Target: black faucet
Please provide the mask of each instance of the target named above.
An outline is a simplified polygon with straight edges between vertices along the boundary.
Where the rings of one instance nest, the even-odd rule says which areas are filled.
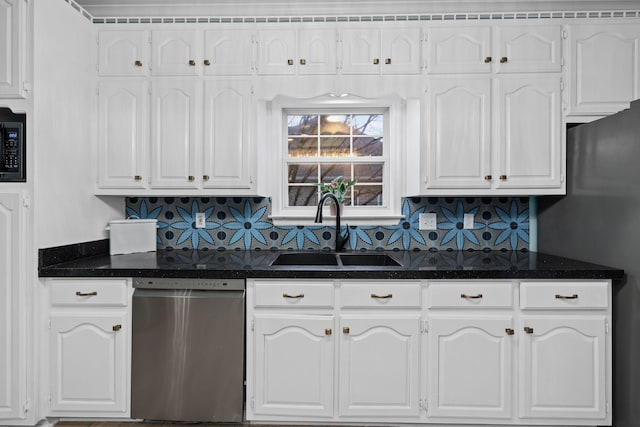
[[[346,235],[342,236],[341,234],[340,227],[340,205],[337,199],[334,195],[330,193],[325,193],[322,197],[319,202],[315,219],[315,223],[322,223],[322,209],[325,202],[328,198],[332,199],[336,206],[336,226],[335,249],[336,252],[341,252],[345,244],[349,238],[349,230],[347,225]]]

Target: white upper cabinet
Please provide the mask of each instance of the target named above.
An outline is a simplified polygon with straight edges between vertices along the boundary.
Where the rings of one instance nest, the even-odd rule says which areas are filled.
[[[250,189],[252,182],[251,171],[253,159],[251,155],[251,134],[253,127],[251,122],[252,100],[251,85],[249,81],[230,81],[206,80],[204,87],[204,104],[203,175],[202,179],[204,188],[241,188]]]
[[[197,66],[200,61],[203,61],[199,33],[194,30],[155,30],[151,32],[152,60],[152,67],[151,71],[152,75],[161,76],[189,76],[198,75],[200,67]]]
[[[337,74],[337,32],[335,28],[319,28],[317,29],[308,29],[292,30],[286,29],[262,30],[258,31],[258,63],[257,72],[261,75],[293,75],[297,73],[302,75],[311,74]]]
[[[149,35],[148,31],[104,31],[99,33],[98,38],[98,67],[99,75],[104,76],[147,76],[150,65],[149,58],[150,58]]]
[[[25,98],[29,87],[26,81],[27,45],[27,0],[0,0],[0,98]]]
[[[345,28],[342,32],[342,73],[347,74],[419,74],[421,70],[421,29],[417,28],[391,28],[387,29],[367,28],[358,29],[352,28]]]
[[[640,26],[635,24],[583,24],[569,25],[569,72],[570,89],[569,115],[607,115],[629,107],[630,101],[640,98]]]
[[[251,31],[239,29],[226,29],[224,30],[209,30],[204,32],[204,57],[203,62],[205,75],[251,75],[253,68],[252,35]]]
[[[428,54],[427,69],[428,73],[489,73],[493,71],[500,73],[525,72],[561,72],[561,25],[528,25],[524,23],[518,25],[451,26],[431,28],[427,30],[427,48]]]
[[[148,159],[147,155],[148,143],[148,101],[149,95],[146,81],[137,79],[131,80],[102,81],[99,85],[98,156],[98,185],[102,188],[144,188],[148,180]]]

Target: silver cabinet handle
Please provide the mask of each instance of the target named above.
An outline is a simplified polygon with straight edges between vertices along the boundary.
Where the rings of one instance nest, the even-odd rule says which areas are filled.
[[[466,299],[479,299],[483,298],[483,296],[482,294],[472,295],[468,295],[463,293],[463,294],[460,295],[461,298]]]
[[[574,299],[578,299],[578,295],[576,294],[568,295],[568,296],[557,294],[555,296],[556,299],[563,299],[567,300]]]
[[[380,295],[371,293],[371,298],[376,299],[390,299],[392,298],[392,294]]]
[[[96,291],[90,292],[83,292],[77,291],[76,294],[76,296],[86,297],[91,296],[97,296],[97,292]]]
[[[286,293],[284,293],[283,296],[283,298],[292,299],[299,299],[304,298],[304,294],[291,295]]]

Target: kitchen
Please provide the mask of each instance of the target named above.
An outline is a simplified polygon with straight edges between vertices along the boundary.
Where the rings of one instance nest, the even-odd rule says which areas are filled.
[[[443,255],[447,249],[458,250],[491,248],[517,251],[528,249],[534,251],[545,242],[536,240],[535,214],[529,213],[528,218],[517,220],[523,212],[535,212],[536,198],[508,196],[564,194],[566,182],[563,178],[564,148],[560,141],[564,141],[564,130],[560,123],[545,121],[544,114],[537,115],[536,126],[545,129],[552,129],[545,141],[548,151],[533,152],[534,156],[550,152],[548,174],[533,184],[521,181],[514,184],[518,191],[509,188],[510,183],[499,179],[501,172],[490,168],[501,163],[499,158],[484,158],[474,177],[466,177],[464,182],[453,182],[446,172],[455,172],[456,162],[443,163],[451,168],[440,176],[430,167],[431,157],[421,146],[420,138],[407,138],[397,129],[404,128],[407,134],[428,134],[432,129],[420,127],[427,122],[432,123],[431,119],[425,120],[415,119],[415,115],[420,113],[422,94],[426,89],[425,77],[432,71],[423,69],[443,58],[428,56],[428,44],[431,38],[423,36],[433,28],[424,21],[413,21],[415,16],[427,15],[435,20],[452,20],[443,23],[471,27],[488,23],[493,26],[500,19],[496,18],[479,21],[480,16],[464,18],[477,21],[459,23],[454,12],[474,14],[472,10],[456,11],[445,10],[442,3],[433,4],[432,9],[416,11],[410,4],[403,5],[407,11],[389,10],[390,6],[378,2],[375,7],[375,16],[400,15],[399,22],[388,22],[390,29],[424,27],[417,37],[420,52],[417,73],[405,70],[390,72],[374,71],[377,75],[348,74],[345,70],[347,66],[343,60],[339,79],[322,73],[318,75],[302,75],[300,58],[296,58],[294,75],[274,76],[277,70],[262,74],[263,68],[251,70],[249,77],[224,78],[236,82],[240,80],[252,82],[254,92],[241,82],[234,87],[239,95],[223,105],[229,105],[246,94],[254,96],[255,102],[250,103],[252,117],[258,117],[257,122],[232,122],[244,132],[220,136],[231,138],[247,150],[240,153],[236,159],[249,160],[248,164],[234,164],[232,170],[242,171],[235,183],[226,182],[217,189],[215,183],[207,183],[199,178],[204,175],[202,170],[186,175],[199,177],[167,190],[167,182],[157,182],[163,189],[150,188],[155,185],[147,180],[149,176],[171,179],[177,175],[171,167],[179,168],[184,160],[173,152],[166,151],[173,161],[165,175],[153,173],[152,169],[159,166],[150,162],[153,154],[143,151],[142,158],[147,160],[144,171],[130,174],[133,183],[100,186],[104,167],[111,165],[101,152],[101,122],[99,98],[114,80],[128,84],[134,78],[138,88],[150,83],[152,93],[168,81],[195,81],[195,93],[228,93],[212,87],[202,88],[203,65],[189,66],[197,70],[195,78],[180,78],[149,75],[148,68],[142,67],[141,75],[135,77],[111,77],[96,69],[96,65],[105,63],[99,57],[100,50],[96,41],[102,31],[132,30],[147,31],[146,24],[134,21],[140,17],[150,16],[141,9],[131,9],[131,21],[112,23],[92,23],[91,15],[74,2],[59,1],[21,1],[16,3],[26,11],[20,17],[30,24],[22,27],[21,45],[24,49],[18,57],[23,61],[21,71],[25,74],[18,80],[30,82],[13,89],[13,94],[0,99],[0,105],[10,107],[15,112],[26,112],[27,146],[27,183],[3,183],[3,192],[15,192],[21,195],[20,208],[24,213],[19,241],[26,256],[20,258],[22,266],[16,281],[23,284],[32,283],[38,285],[17,287],[15,292],[5,294],[15,299],[15,305],[6,300],[7,306],[28,307],[18,310],[7,310],[12,320],[6,323],[19,331],[12,329],[5,334],[15,340],[11,347],[15,369],[11,369],[14,387],[6,394],[18,399],[6,398],[3,402],[10,401],[7,412],[8,425],[32,425],[51,412],[47,409],[46,394],[37,393],[50,371],[45,357],[47,341],[40,326],[46,323],[49,303],[44,279],[39,279],[37,268],[38,250],[78,243],[102,241],[109,235],[103,230],[109,221],[123,218],[134,213],[140,216],[144,211],[147,215],[161,208],[162,215],[158,220],[166,223],[168,229],[161,229],[159,248],[173,247],[181,249],[185,247],[200,248],[207,245],[206,240],[194,240],[194,236],[204,236],[193,232],[181,242],[180,228],[171,226],[187,219],[179,215],[180,209],[190,214],[195,201],[198,205],[195,213],[215,208],[216,221],[208,217],[206,224],[212,224],[214,240],[221,243],[208,246],[209,249],[219,249],[218,245],[236,249],[269,249],[274,246],[285,249],[307,249],[310,244],[315,250],[330,246],[333,240],[323,238],[324,231],[332,231],[332,221],[325,220],[327,227],[306,234],[307,228],[289,235],[291,225],[307,224],[311,228],[316,206],[308,206],[293,213],[285,209],[287,199],[275,189],[284,179],[285,168],[271,168],[275,164],[281,163],[276,150],[267,149],[265,142],[282,137],[271,123],[281,120],[283,112],[292,107],[291,97],[307,99],[306,109],[343,104],[321,95],[346,93],[365,96],[393,112],[388,116],[397,134],[388,136],[391,140],[406,141],[406,146],[390,148],[388,162],[397,169],[387,171],[387,177],[394,176],[389,205],[370,216],[358,218],[353,209],[345,208],[345,219],[351,225],[357,224],[356,228],[350,228],[352,235],[347,249],[376,248],[407,250],[420,249],[424,252],[429,249],[444,249],[438,253]],[[622,51],[622,66],[598,68],[598,73],[608,71],[620,85],[606,92],[612,96],[622,94],[621,100],[613,101],[606,95],[600,104],[597,97],[603,89],[592,87],[596,77],[590,74],[579,74],[583,92],[578,97],[572,85],[575,81],[572,67],[577,62],[567,57],[564,68],[553,56],[543,80],[553,82],[547,92],[547,85],[537,93],[555,93],[553,106],[557,109],[552,117],[557,121],[564,117],[561,123],[587,121],[628,108],[630,100],[637,98],[637,60],[629,60],[628,55],[637,58],[637,47]],[[559,17],[547,14],[548,4],[540,5],[540,14],[530,20],[536,24],[550,24],[564,27],[575,22],[576,26],[570,28],[570,36],[575,34],[589,41],[588,35],[581,36],[578,30],[587,32],[592,22],[607,23],[619,31],[633,33],[637,19],[637,2],[617,2],[616,7],[625,12],[614,12],[610,3],[600,7],[593,6],[597,13],[584,15],[572,11],[583,11],[584,2],[563,2],[560,11],[570,11]],[[529,226],[529,231],[519,237],[517,232],[504,234],[505,238],[499,243],[495,243],[505,229],[473,229],[454,233],[448,241],[443,243],[446,231],[438,229],[434,240],[430,240],[428,232],[420,243],[417,239],[423,234],[413,232],[420,213],[438,212],[438,222],[449,222],[456,226],[459,212],[479,214],[474,222],[485,224],[506,224],[508,218],[513,218],[515,223]],[[481,66],[490,68],[474,71],[474,85],[467,93],[486,93],[487,74],[501,83],[512,83],[512,79],[499,73],[500,56],[495,47],[489,45],[489,49],[495,49],[495,63],[482,62]],[[265,16],[287,16],[335,16],[334,2],[327,2],[306,13],[299,3],[299,9],[285,7],[290,5],[271,5]],[[516,6],[497,3],[492,3],[492,12],[504,10],[506,14],[500,21],[514,20],[503,24],[500,29],[519,26],[521,21],[514,21]],[[427,94],[439,91],[446,94],[452,87],[446,77],[436,76],[428,83],[435,91],[426,91],[424,103],[437,102],[436,98],[429,98]],[[292,22],[242,22],[240,27],[252,33],[254,28],[272,25],[266,29],[288,27],[299,23],[293,18]],[[175,29],[194,28],[201,34],[206,28],[179,19],[174,23],[162,22],[156,27],[169,33]],[[441,135],[455,135],[455,129],[465,129],[465,118],[456,121],[456,116],[450,114],[446,119],[451,125],[441,129]],[[176,136],[176,130],[160,127],[167,120],[160,120],[145,138],[160,138],[164,135]],[[480,108],[487,114],[504,109],[497,101],[498,95],[492,95],[495,99],[492,103],[486,95]],[[489,134],[479,134],[476,130],[474,143],[489,151],[486,144],[494,144]],[[629,408],[615,410],[618,401],[614,401],[614,418],[627,417],[630,426],[635,420]],[[462,103],[453,103],[448,111],[461,111],[472,114],[473,101]],[[341,21],[334,22],[330,19],[320,24],[323,28],[348,27],[350,23]],[[345,5],[344,16],[367,16],[352,5]],[[341,101],[353,102],[361,108],[375,108],[356,97],[347,97]],[[234,223],[254,225],[234,240],[239,229],[232,228]],[[441,73],[460,73],[448,63],[445,55]],[[464,162],[472,156],[458,157],[461,167],[473,171],[472,161]],[[216,12],[214,16],[240,16],[239,12],[232,13],[233,7],[226,3],[226,13]],[[167,7],[167,16],[183,16],[180,7]],[[393,228],[402,217],[407,219],[407,232]],[[359,23],[371,27],[378,27],[377,18],[370,17]],[[570,95],[565,91],[560,105],[558,88],[563,79]],[[209,16],[213,14],[194,6],[194,16]],[[267,212],[270,206],[273,222],[265,221],[266,216],[255,216],[260,212]],[[197,158],[205,154],[204,147],[199,147],[193,156]],[[436,186],[427,186],[422,177],[426,172],[429,185],[435,178]],[[487,195],[496,200],[485,204],[480,197]],[[224,174],[206,173],[214,179],[225,178]],[[266,135],[256,131],[260,129],[272,129],[274,133]],[[221,168],[226,172],[225,165],[213,164],[212,171]],[[268,222],[270,228],[256,228],[262,222]],[[344,53],[346,44],[343,30],[341,44]],[[407,195],[423,195],[427,197],[407,198],[400,197]],[[198,135],[208,131],[195,125]],[[630,69],[631,83],[623,78]],[[145,112],[160,112],[150,105]],[[491,237],[483,241],[483,232],[489,232]],[[626,41],[621,44],[627,48],[635,45]],[[220,25],[237,23],[230,18],[232,22],[221,21]],[[455,152],[465,152],[463,147],[455,147]],[[529,126],[524,126],[526,132],[535,132]],[[586,63],[591,65],[592,57],[587,56]],[[486,212],[490,219],[479,219]],[[175,220],[168,221],[167,213],[171,214]],[[608,51],[614,59],[618,58],[613,51]],[[224,113],[224,106],[218,109],[218,113]],[[521,192],[524,185],[533,186]],[[205,196],[210,198],[205,203],[201,200]],[[172,204],[165,197],[174,197]],[[544,252],[553,253],[551,249],[546,247]],[[235,114],[232,119],[246,116]],[[168,231],[174,232],[172,238],[167,235]],[[495,175],[494,179],[485,179],[489,175]],[[438,136],[429,134],[436,142]],[[208,25],[217,28],[212,20]],[[134,179],[138,175],[143,176],[141,180]],[[227,204],[221,208],[223,198]],[[26,32],[25,28],[38,29]],[[96,97],[96,87],[101,90]],[[561,113],[561,106],[568,109]],[[103,16],[115,16],[106,12]],[[468,199],[475,195],[473,203]],[[435,264],[447,261],[435,260]],[[499,151],[493,148],[492,155]],[[289,97],[278,97],[284,93]],[[594,96],[595,102],[588,103]],[[554,5],[554,11],[561,6]],[[562,39],[566,46],[568,39]],[[193,120],[204,121],[201,117]],[[502,195],[508,200],[500,200]],[[495,121],[498,114],[493,113]]]

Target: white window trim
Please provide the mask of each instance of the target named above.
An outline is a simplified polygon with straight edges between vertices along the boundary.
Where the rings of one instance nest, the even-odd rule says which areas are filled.
[[[266,133],[261,152],[267,165],[264,175],[267,193],[272,197],[272,212],[270,217],[275,225],[314,225],[316,206],[302,207],[288,207],[287,176],[286,166],[288,155],[286,143],[286,115],[289,110],[315,110],[347,109],[353,111],[360,109],[387,110],[385,128],[385,138],[388,138],[385,173],[383,181],[387,193],[384,206],[372,206],[346,207],[341,215],[343,224],[356,225],[396,225],[403,217],[401,211],[401,198],[404,193],[406,177],[404,153],[406,134],[406,106],[401,97],[395,95],[372,99],[363,98],[353,95],[334,95],[330,94],[308,99],[304,99],[282,96],[276,97],[265,104]],[[326,209],[324,222],[329,225],[333,223]]]

